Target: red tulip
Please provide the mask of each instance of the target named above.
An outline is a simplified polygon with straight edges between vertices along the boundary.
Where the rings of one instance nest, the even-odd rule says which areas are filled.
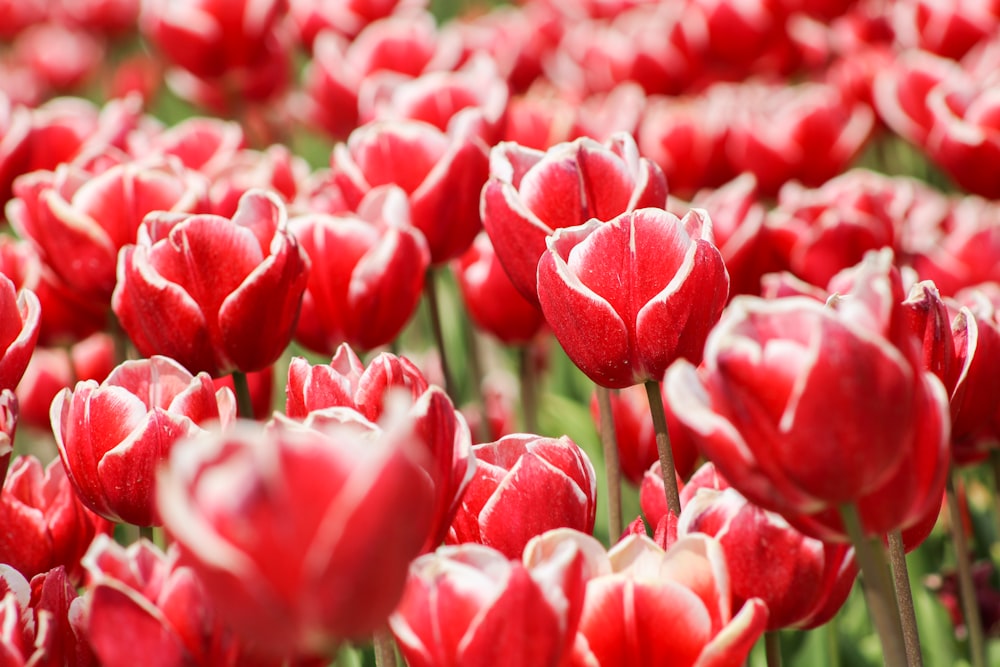
[[[305,359],[295,358],[291,362],[286,393],[286,410],[289,417],[300,419],[332,407],[345,407],[357,412],[367,420],[382,425],[404,413],[413,423],[415,436],[425,447],[428,455],[423,461],[434,487],[434,500],[431,524],[422,551],[432,550],[444,539],[464,492],[472,477],[475,461],[468,424],[440,387],[430,386],[421,372],[408,359],[385,353],[375,356],[366,369],[347,344],[340,347],[330,364],[311,366]]]
[[[667,394],[681,423],[729,482],[752,503],[779,513],[803,533],[831,541],[847,540],[837,510],[844,502],[857,504],[867,534],[881,534],[916,524],[932,505],[939,504],[947,467],[948,400],[939,380],[921,369],[915,340],[905,328],[898,274],[890,273],[892,254],[871,255],[854,277],[854,293],[835,301],[836,310],[811,299],[792,297],[770,301],[747,297],[734,300],[707,342],[701,371],[684,360],[671,367],[665,380]]]
[[[295,334],[296,339],[311,350],[330,355],[343,342],[360,349],[367,350],[384,345],[395,339],[414,314],[423,292],[424,280],[430,257],[423,235],[411,226],[407,198],[400,189],[391,186],[370,191],[355,215],[337,215],[313,214],[293,218],[288,226],[311,261],[312,266]]]
[[[527,301],[513,285],[500,264],[488,236],[484,233],[480,233],[469,250],[460,257],[457,263],[455,273],[464,303],[474,324],[507,345],[526,344],[540,331],[544,323],[544,318],[534,303]]]
[[[472,448],[477,461],[475,474],[464,495],[448,535],[448,544],[471,542],[493,547],[510,558],[516,558],[532,538],[548,530],[565,527],[589,533],[593,530],[596,510],[596,474],[586,453],[566,436],[556,439],[527,434],[515,434]]]
[[[842,171],[864,146],[874,128],[874,115],[869,107],[862,104],[849,104],[832,85],[807,83],[795,87],[773,85],[749,84],[732,88],[729,103],[737,108],[737,115],[730,127],[727,150],[730,161],[737,171],[751,171],[756,177],[762,194],[775,194],[785,182],[795,180],[812,187],[818,186]]]
[[[40,321],[40,305],[37,296],[29,289],[16,290],[13,282],[4,275],[0,275],[0,389],[14,389],[20,380],[28,364],[37,340]]]
[[[84,560],[88,576],[87,587],[76,610],[75,620],[104,667],[132,667],[138,664],[154,664],[166,667],[238,667],[270,664],[249,653],[247,645],[240,642],[220,623],[202,584],[192,570],[179,563],[178,549],[173,545],[165,554],[147,540],[137,541],[126,548],[103,536],[94,541]],[[298,666],[298,662],[290,659],[286,664]]]
[[[667,367],[678,357],[700,362],[706,335],[718,319],[728,296],[729,280],[721,255],[713,242],[711,223],[705,211],[693,210],[682,219],[660,209],[640,209],[603,223],[596,219],[577,227],[560,229],[546,240],[547,250],[538,263],[538,297],[547,322],[572,361],[593,381],[605,387],[618,388],[650,380],[660,380]]]
[[[285,89],[290,75],[290,49],[281,27],[284,3],[279,0],[269,0],[252,4],[244,2],[221,2],[217,0],[154,0],[144,4],[140,20],[140,28],[144,36],[162,52],[168,60],[179,68],[172,82],[173,87],[185,96],[222,109],[230,109],[238,99],[265,100]]]
[[[339,640],[365,637],[383,625],[402,594],[408,563],[417,555],[426,538],[432,513],[432,486],[422,466],[423,449],[411,445],[413,422],[404,420],[387,433],[350,410],[332,408],[315,419],[316,429],[282,420],[265,429],[248,423],[184,442],[176,448],[158,480],[158,508],[167,532],[180,547],[181,563],[190,566],[204,583],[210,602],[236,633],[268,655],[326,651]]]
[[[667,199],[667,183],[658,167],[639,156],[633,139],[627,134],[617,134],[602,146],[591,139],[582,138],[571,143],[557,145],[545,152],[528,149],[506,141],[494,147],[490,156],[490,178],[482,192],[481,207],[482,220],[500,261],[514,285],[527,300],[537,304],[536,276],[538,263],[546,248],[546,237],[559,228],[581,225],[592,218],[608,221],[627,211],[646,206],[665,207]]]
[[[302,42],[311,50],[315,39],[322,32],[328,30],[350,37],[357,35],[366,25],[397,12],[403,12],[409,8],[419,8],[426,5],[426,0],[339,0],[332,2],[321,0],[289,0],[290,15],[301,37]]]
[[[479,194],[488,174],[488,152],[486,146],[474,133],[474,123],[468,120],[451,125],[447,133],[420,121],[373,122],[363,126],[352,132],[347,142],[336,146],[331,159],[334,180],[349,206],[356,209],[371,189],[392,183],[403,189],[409,198],[412,224],[424,234],[434,266],[458,256],[468,248],[481,227],[479,215]]]
[[[140,227],[138,245],[125,247],[119,255],[117,283],[111,304],[124,329],[144,356],[159,354],[172,357],[193,372],[204,371],[216,376],[236,370],[245,372],[259,370],[273,363],[289,344],[308,277],[308,259],[288,230],[285,207],[275,195],[254,189],[244,195],[232,220],[210,215],[183,216],[164,213],[151,214]]]
[[[18,403],[16,395],[10,389],[5,389],[0,392],[0,485],[4,483],[13,449],[13,445],[18,419]]]
[[[30,583],[17,569],[0,563],[0,659],[0,663],[7,667],[33,667],[37,665],[58,665],[66,667],[97,667],[97,660],[87,644],[83,631],[77,625],[72,603],[77,599],[76,589],[67,578],[65,569],[61,566],[32,577]]]
[[[32,456],[19,456],[12,464],[0,495],[0,523],[4,528],[0,533],[0,562],[10,564],[28,578],[61,565],[65,567],[72,581],[79,582],[81,575],[80,560],[97,533],[110,533],[112,527],[110,523],[89,511],[78,498],[59,460],[54,460],[43,470],[42,464]]]
[[[77,381],[90,380],[103,381],[115,367],[114,341],[110,335],[98,332],[69,348],[36,348],[16,391],[20,408],[20,421],[37,429],[46,430],[51,428],[50,410],[53,400],[60,391],[71,386]]]
[[[910,0],[893,4],[890,15],[898,43],[905,48],[916,48],[958,61],[977,44],[988,40],[1000,31],[1000,15],[995,4],[988,2],[971,2],[939,3],[926,0]]]
[[[130,163],[118,165],[96,175],[65,165],[58,167],[55,172],[35,172],[16,181],[14,191],[16,198],[7,205],[7,217],[22,237],[30,238],[39,247],[42,259],[63,282],[88,299],[108,303],[116,281],[115,270],[119,248],[136,242],[137,231],[144,216],[154,210],[194,213],[200,212],[207,207],[207,182],[198,174],[185,169],[176,161],[153,161],[145,163]]]
[[[194,116],[158,133],[135,132],[129,135],[128,153],[139,157],[153,155],[176,156],[185,167],[198,171],[213,180],[236,163],[246,146],[246,140],[242,128],[238,123],[215,118]]]
[[[211,212],[222,217],[232,217],[238,209],[239,201],[247,191],[256,188],[270,189],[280,195],[286,204],[293,202],[308,179],[309,167],[304,159],[293,154],[289,148],[280,144],[275,144],[262,151],[244,149],[233,155],[230,162],[213,174],[210,190]]]
[[[587,560],[585,568],[588,577],[584,607],[570,665],[633,665],[637,667],[714,665],[735,667],[742,665],[757,638],[763,633],[767,622],[767,608],[760,599],[748,600],[734,616],[731,612],[730,578],[722,548],[714,539],[704,535],[688,535],[678,540],[665,552],[644,536],[629,535],[607,552],[591,536],[566,530],[548,532],[532,548],[544,548],[548,543],[566,540],[576,541]]]
[[[194,376],[170,358],[155,356],[149,359],[123,362],[100,385],[92,380],[77,383],[74,390],[65,389],[52,401],[51,422],[59,452],[70,479],[84,503],[94,511],[110,520],[143,526],[160,525],[155,510],[155,474],[178,439],[202,431],[201,425],[216,421],[227,424],[236,419],[235,396],[225,388],[216,391],[210,377],[204,373]]]
[[[808,629],[825,623],[841,608],[858,574],[852,548],[842,544],[827,544],[799,533],[778,515],[751,504],[722,478],[711,463],[706,463],[684,487],[678,530],[679,535],[702,533],[715,537],[721,546],[728,566],[733,595],[732,607],[735,614],[748,599],[760,598],[769,609],[767,629],[796,628]]]
[[[523,564],[487,547],[473,544],[442,548],[412,562],[403,597],[389,623],[404,657],[410,667],[557,667],[572,642],[583,603],[584,584],[583,557],[574,543],[567,541],[553,546],[550,553],[533,555],[534,561]]]

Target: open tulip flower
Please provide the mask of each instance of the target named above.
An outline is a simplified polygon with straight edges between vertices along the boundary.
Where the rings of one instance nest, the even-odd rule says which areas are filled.
[[[671,367],[665,379],[666,392],[681,423],[729,482],[753,503],[779,513],[804,533],[830,540],[846,540],[837,512],[844,503],[857,503],[866,534],[881,534],[916,523],[933,503],[939,505],[948,461],[948,403],[942,384],[889,341],[828,306],[801,296],[770,301],[738,296],[707,340],[704,364],[699,370],[683,359]]]
[[[621,388],[651,380],[660,380],[669,365],[680,357],[698,364],[708,332],[718,320],[728,297],[729,279],[720,251],[714,246],[709,216],[696,208],[680,219],[665,210],[648,208],[626,213],[606,223],[594,219],[582,226],[562,228],[546,239],[547,249],[538,263],[538,299],[549,326],[569,357],[594,383],[611,388]]]
[[[160,525],[154,508],[156,471],[178,439],[200,432],[210,422],[229,423],[236,419],[236,398],[228,388],[217,390],[208,374],[193,375],[169,358],[155,356],[149,359],[124,362],[100,384],[93,380],[78,382],[74,390],[66,388],[54,398],[51,409],[52,426],[58,448],[69,477],[83,502],[95,512],[113,521],[122,521],[142,526]]]
[[[125,331],[143,356],[158,354],[172,357],[193,373],[204,371],[217,376],[236,370],[246,372],[259,370],[275,362],[290,342],[308,278],[309,259],[288,230],[286,208],[274,193],[252,189],[241,198],[239,207],[232,220],[208,214],[192,215],[153,213],[142,222],[137,244],[124,247],[118,257],[118,278],[111,304]]]
[[[731,583],[722,548],[716,540],[705,535],[689,535],[677,541],[666,552],[645,536],[629,535],[607,552],[592,536],[561,528],[544,534],[526,548],[525,560],[532,563],[535,552],[550,552],[558,542],[575,541],[586,558],[587,581],[584,608],[572,654],[565,664],[580,667],[623,665],[642,667],[736,667],[743,664],[753,644],[765,629],[768,613],[765,604],[758,598],[749,599],[734,615],[731,611]]]

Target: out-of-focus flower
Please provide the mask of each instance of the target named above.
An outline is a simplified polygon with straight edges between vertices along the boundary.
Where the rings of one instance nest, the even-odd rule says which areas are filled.
[[[315,419],[316,429],[281,420],[266,428],[247,424],[180,443],[158,479],[158,509],[168,533],[180,548],[180,564],[189,565],[203,582],[209,602],[237,635],[269,655],[326,651],[339,640],[365,637],[383,625],[402,595],[408,564],[424,544],[432,514],[433,489],[420,460],[427,454],[412,442],[412,422],[404,419],[385,432],[350,409],[330,409]]]
[[[27,578],[62,565],[74,582],[79,582],[82,574],[80,561],[96,534],[110,533],[112,525],[86,508],[77,496],[58,458],[45,467],[34,456],[20,456],[12,463],[0,496],[0,524],[5,528],[0,533],[0,561],[14,567]]]

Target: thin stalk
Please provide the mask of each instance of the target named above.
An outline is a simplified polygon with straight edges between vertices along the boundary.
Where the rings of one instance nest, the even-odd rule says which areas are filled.
[[[392,636],[388,630],[384,629],[375,632],[373,639],[376,667],[396,667],[396,656],[394,640]]]
[[[654,427],[658,452],[664,484],[667,505],[676,517],[680,516],[681,509],[674,462],[659,383],[652,380],[644,382]]]
[[[536,366],[532,358],[532,348],[530,342],[518,347],[519,381],[525,431],[534,434],[538,434],[538,378]]]
[[[464,318],[463,334],[466,340],[468,369],[473,397],[480,409],[481,416],[477,430],[473,435],[477,442],[485,443],[493,441],[500,436],[493,433],[489,420],[486,401],[483,391],[484,371],[483,373],[482,355],[479,338],[469,318]]]
[[[918,629],[901,531],[897,529],[888,534],[889,555],[893,576],[908,663],[910,667],[922,667],[923,662]]]
[[[139,538],[142,539],[144,538],[150,542],[155,544],[154,537],[153,527],[149,526],[138,526],[139,534]]]
[[[782,661],[780,638],[778,631],[767,631],[764,635],[766,659],[767,667],[781,667]]]
[[[973,667],[985,667],[985,648],[982,624],[971,569],[970,551],[963,525],[962,515],[955,489],[955,478],[957,471],[953,466],[947,479],[946,494],[951,524],[952,541],[954,546],[960,596],[965,624],[968,632],[970,657],[970,661]]]
[[[449,367],[441,323],[435,280],[436,274],[433,269],[429,269],[424,284],[424,293],[428,304],[432,334],[438,351],[442,373],[444,380],[446,393],[457,404],[457,397],[454,384]]]
[[[860,516],[855,505],[849,503],[841,506],[841,514],[846,529],[855,548],[855,552],[863,577],[862,585],[870,615],[881,640],[885,665],[889,667],[902,667],[907,664],[906,652],[896,599],[882,541],[868,538],[864,535]]]
[[[232,375],[237,404],[238,417],[254,420],[254,414],[253,405],[246,373],[238,370],[234,370]]]
[[[623,533],[623,525],[621,503],[621,474],[617,441],[609,389],[597,384],[596,388],[598,403],[600,427],[600,436],[603,449],[607,489],[608,526],[610,543],[615,543]]]

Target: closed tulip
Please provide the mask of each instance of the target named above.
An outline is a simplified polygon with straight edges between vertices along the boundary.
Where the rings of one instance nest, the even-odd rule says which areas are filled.
[[[443,547],[434,553],[422,556],[412,563],[403,597],[389,622],[404,657],[410,667],[557,667],[572,642],[583,605],[584,584],[584,559],[575,543],[567,541],[553,547],[550,553],[536,554],[532,563],[510,558],[495,550],[477,544]]]
[[[475,475],[464,495],[448,536],[448,544],[474,542],[495,548],[510,558],[516,558],[532,538],[552,529],[565,527],[589,533],[593,530],[596,510],[596,476],[592,465],[585,453],[566,436],[556,439],[527,434],[515,434],[473,448],[477,464]]]
[[[546,249],[546,237],[561,228],[580,225],[592,218],[608,221],[627,211],[643,207],[665,207],[667,200],[667,182],[661,170],[650,161],[640,157],[634,141],[629,134],[616,134],[603,145],[587,138],[557,145],[544,152],[523,147],[511,142],[503,142],[493,148],[490,155],[490,178],[482,192],[481,211],[483,223],[500,261],[514,285],[527,300],[537,304],[536,268]]]
[[[546,240],[547,250],[538,263],[538,297],[547,322],[572,361],[594,382],[606,387],[620,388],[651,380],[660,380],[667,367],[678,357],[699,363],[707,334],[719,317],[728,297],[729,279],[720,253],[713,242],[710,219],[704,211],[692,210],[682,219],[660,209],[643,209],[621,215],[606,224],[595,219],[582,226],[560,229]]]
[[[0,486],[5,479],[13,449],[13,445],[18,419],[18,402],[15,394],[10,389],[5,389],[0,392]]]
[[[387,184],[396,185],[406,192],[410,204],[411,222],[426,238],[432,265],[438,265],[462,254],[470,245],[481,227],[478,204],[480,191],[488,176],[488,149],[475,132],[478,128],[471,118],[463,118],[444,131],[421,121],[378,121],[366,124],[353,131],[346,142],[336,146],[331,159],[332,176],[349,206],[355,209],[372,189]]]
[[[205,372],[194,376],[170,358],[155,356],[149,359],[124,362],[100,384],[93,380],[79,382],[73,390],[63,389],[52,402],[51,421],[59,452],[73,485],[86,505],[107,519],[145,526],[160,524],[154,508],[156,469],[166,460],[176,440],[200,431],[209,422],[230,423],[236,418],[235,397],[229,389],[216,390],[210,377]]]
[[[393,341],[413,315],[423,292],[424,280],[430,257],[423,235],[410,225],[409,207],[405,193],[394,187],[372,190],[356,215],[347,214],[336,216],[321,214],[305,215],[291,219],[290,229],[310,258],[312,267],[295,333],[296,339],[311,350],[330,355],[343,342],[364,350],[372,349]]]
[[[423,449],[412,446],[411,423],[403,420],[393,432],[384,432],[352,410],[327,410],[315,429],[281,420],[266,429],[247,422],[224,432],[214,432],[178,444],[158,479],[158,508],[167,532],[180,548],[180,564],[189,566],[204,584],[210,604],[217,609],[221,619],[264,654],[278,656],[296,652],[326,652],[340,640],[364,638],[383,625],[402,595],[408,564],[418,554],[426,538],[432,511],[432,486],[422,467]]]
[[[204,371],[217,376],[236,370],[246,372],[259,370],[275,362],[290,342],[308,278],[309,260],[287,228],[286,208],[274,194],[253,189],[243,196],[232,220],[212,215],[150,214],[140,228],[137,244],[124,247],[118,258],[118,278],[111,304],[125,331],[143,356],[158,354],[172,357],[193,373]]]

